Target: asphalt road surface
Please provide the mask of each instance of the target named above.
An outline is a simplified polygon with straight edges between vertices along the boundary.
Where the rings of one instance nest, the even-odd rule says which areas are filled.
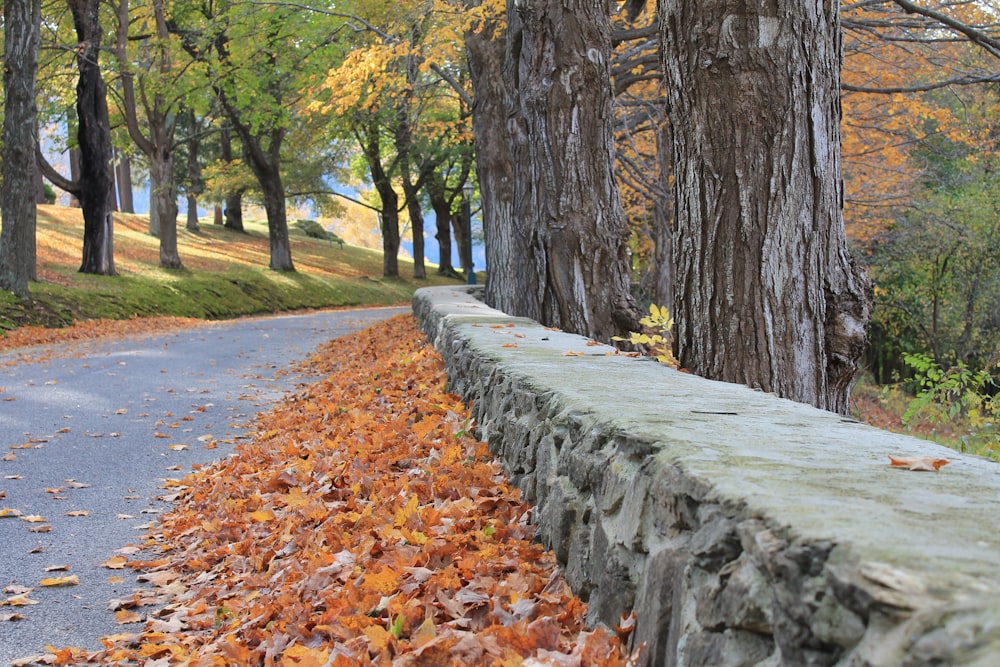
[[[0,355],[0,517],[0,550],[0,602],[24,594],[37,605],[0,605],[0,620],[15,613],[24,619],[0,621],[0,666],[15,659],[44,652],[46,646],[98,649],[101,636],[140,628],[118,625],[108,602],[130,595],[139,585],[132,570],[113,570],[102,566],[118,549],[140,543],[158,514],[168,509],[164,480],[181,477],[201,465],[229,454],[256,414],[265,411],[307,379],[287,371],[294,363],[307,357],[318,345],[409,309],[399,308],[327,312],[236,320],[165,334],[32,349],[26,355],[44,362],[10,363],[22,352]],[[53,587],[40,586],[42,579],[77,576],[79,584]]]

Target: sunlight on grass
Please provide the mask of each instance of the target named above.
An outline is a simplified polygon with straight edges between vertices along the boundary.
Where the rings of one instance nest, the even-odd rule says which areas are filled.
[[[289,230],[295,272],[282,273],[269,270],[270,253],[266,221],[245,220],[246,233],[239,233],[205,219],[197,232],[185,229],[182,220],[178,227],[178,251],[185,269],[173,270],[159,268],[159,240],[148,233],[148,216],[115,213],[115,265],[119,275],[114,277],[86,275],[78,272],[82,257],[83,220],[80,209],[42,205],[38,207],[37,240],[37,265],[39,281],[31,286],[34,301],[29,308],[15,299],[0,300],[0,330],[25,325],[61,326],[81,319],[123,319],[161,315],[216,319],[289,310],[368,305],[396,305],[408,303],[417,287],[459,282],[435,275],[436,266],[427,264],[428,279],[414,280],[412,261],[399,258],[401,278],[384,279],[382,254],[368,249],[308,237],[298,229]]]

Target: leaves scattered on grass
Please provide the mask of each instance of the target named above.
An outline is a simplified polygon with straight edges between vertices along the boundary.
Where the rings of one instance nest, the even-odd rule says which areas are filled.
[[[193,318],[171,317],[151,317],[128,320],[115,320],[103,319],[82,321],[66,327],[54,328],[27,326],[8,331],[0,335],[0,352],[28,347],[145,334],[160,334],[171,331],[204,325],[206,321]],[[47,350],[43,353],[35,354],[23,353],[15,360],[6,363],[10,365],[48,360],[56,356],[57,350]]]
[[[240,445],[235,455],[168,485],[180,494],[175,510],[162,518],[155,537],[158,561],[128,562],[157,588],[133,595],[131,606],[160,604],[141,631],[104,638],[106,649],[90,653],[70,647],[53,653],[55,664],[260,665],[513,665],[531,659],[533,664],[618,666],[631,663],[613,632],[600,628],[590,632],[583,625],[585,605],[570,592],[551,555],[533,542],[528,507],[508,484],[484,444],[467,436],[470,417],[456,396],[446,393],[442,362],[407,315],[329,345],[309,363],[327,378],[310,386],[258,421],[258,437]]]

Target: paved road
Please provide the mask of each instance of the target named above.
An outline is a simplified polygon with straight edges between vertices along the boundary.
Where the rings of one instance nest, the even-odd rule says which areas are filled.
[[[409,309],[374,309],[248,319],[194,328],[183,332],[56,348],[57,355],[43,363],[6,365],[15,355],[0,355],[0,509],[18,510],[23,517],[0,518],[0,602],[18,593],[20,586],[34,589],[27,597],[39,603],[31,606],[0,606],[0,617],[17,612],[26,619],[0,621],[0,666],[20,657],[43,652],[46,645],[99,648],[98,637],[130,629],[119,625],[107,609],[108,601],[126,596],[137,587],[134,572],[101,567],[118,549],[137,542],[158,513],[170,506],[161,500],[164,479],[181,477],[193,467],[227,455],[251,419],[304,380],[286,372],[291,364],[309,355],[318,345]],[[42,578],[77,575],[80,584],[66,587],[40,587]],[[45,519],[37,524],[23,520],[33,514]],[[67,565],[69,570],[46,572],[46,567]],[[48,349],[36,348],[31,353],[41,355]]]

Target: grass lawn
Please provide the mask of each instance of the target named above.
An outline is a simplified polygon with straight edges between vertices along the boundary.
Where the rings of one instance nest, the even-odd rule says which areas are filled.
[[[238,233],[203,219],[200,231],[189,231],[179,224],[178,247],[184,270],[159,269],[159,240],[148,233],[148,216],[115,214],[115,263],[119,276],[110,277],[79,274],[82,257],[83,219],[79,208],[39,205],[38,210],[37,245],[38,282],[31,284],[32,303],[23,303],[7,292],[0,292],[0,331],[31,325],[57,327],[84,320],[105,319],[118,320],[152,316],[172,316],[217,319],[290,310],[408,303],[415,289],[426,285],[457,284],[461,281],[436,275],[436,265],[427,265],[428,279],[412,279],[413,262],[400,258],[400,277],[384,278],[381,252],[309,237],[293,225],[289,227],[295,272],[270,271],[266,221],[245,222],[247,233]]]

